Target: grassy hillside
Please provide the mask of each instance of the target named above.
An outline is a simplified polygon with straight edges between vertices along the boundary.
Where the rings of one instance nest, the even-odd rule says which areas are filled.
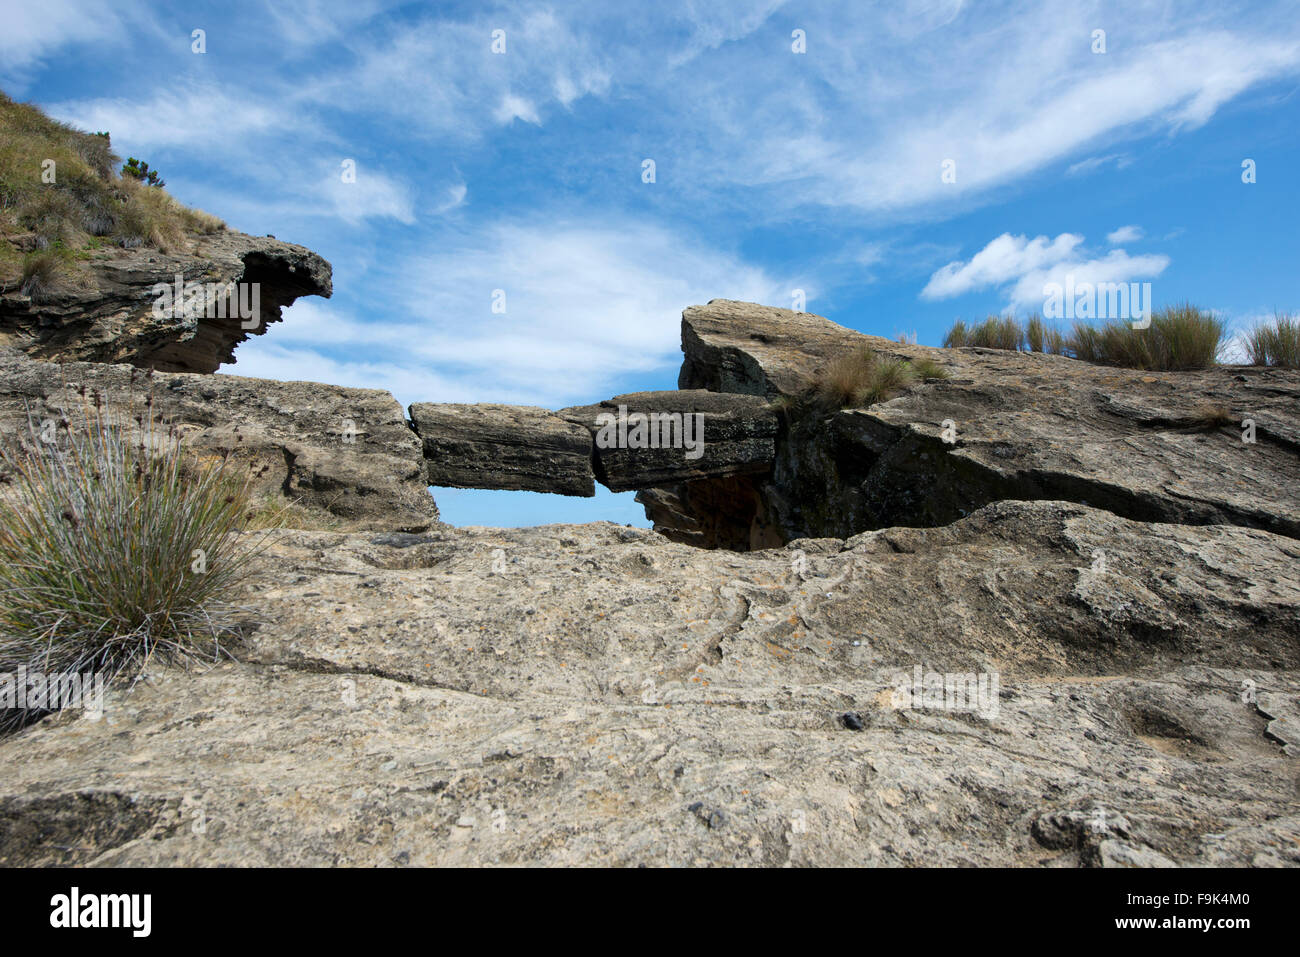
[[[33,105],[17,103],[0,92],[0,290],[19,290],[37,300],[85,279],[87,261],[112,256],[114,251],[148,245],[166,253],[183,250],[191,237],[225,229],[223,222],[205,213],[181,206],[160,187],[119,172],[120,158],[113,153],[108,133],[87,133],[51,119]]]

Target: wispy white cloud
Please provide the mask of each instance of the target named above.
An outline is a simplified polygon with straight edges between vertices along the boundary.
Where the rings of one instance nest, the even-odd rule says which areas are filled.
[[[1107,242],[1113,245],[1120,245],[1135,242],[1143,238],[1144,232],[1140,226],[1134,225],[1124,225],[1107,234]]]
[[[536,218],[526,223],[499,223],[447,243],[446,251],[408,257],[374,280],[389,289],[383,321],[366,321],[312,301],[297,303],[270,335],[241,345],[233,371],[245,375],[250,368],[308,379],[327,373],[343,384],[364,382],[401,393],[405,401],[493,401],[558,406],[606,397],[632,374],[670,371],[679,361],[680,316],[683,306],[720,297],[772,302],[787,302],[790,283],[775,281],[761,269],[658,226],[634,220],[596,225]],[[493,301],[504,302],[505,313],[493,312]]]
[[[1067,167],[1066,176],[1077,176],[1089,174],[1107,165],[1113,165],[1120,170],[1132,164],[1132,159],[1128,154],[1120,153],[1115,153],[1102,156],[1091,157],[1074,163]]]
[[[1064,232],[1053,240],[1043,235],[1032,239],[1004,234],[993,240],[968,261],[950,263],[934,273],[921,293],[922,298],[936,300],[951,298],[975,291],[990,289],[1002,289],[1011,308],[1042,309],[1047,286],[1053,283],[1064,286],[1069,276],[1076,286],[1084,283],[1119,282],[1157,277],[1170,263],[1169,257],[1159,254],[1132,256],[1120,248],[1098,256],[1083,248],[1084,236]]]
[[[367,169],[364,164],[354,166],[355,178],[345,179],[342,166],[328,171],[319,182],[318,193],[327,199],[334,214],[347,223],[357,223],[370,218],[390,218],[409,225],[415,223],[414,200],[410,187],[383,173]]]
[[[118,4],[108,4],[93,0],[48,0],[40,3],[7,3],[3,12],[3,26],[0,30],[0,80],[7,86],[22,85],[29,70],[53,53],[69,46],[92,44],[102,50],[114,49],[126,42],[132,30],[141,27],[130,9]]]
[[[223,148],[230,149],[242,139],[259,134],[283,135],[301,131],[310,124],[305,115],[280,99],[256,95],[229,85],[212,82],[195,82],[155,89],[150,96],[124,96],[61,101],[48,105],[51,115],[84,129],[112,131],[115,146],[121,144],[139,152],[161,148],[178,148],[201,153]]]

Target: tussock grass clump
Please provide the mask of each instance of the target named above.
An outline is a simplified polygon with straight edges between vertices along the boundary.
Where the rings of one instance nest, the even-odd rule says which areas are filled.
[[[857,350],[832,361],[816,386],[816,396],[826,404],[836,408],[864,406],[890,398],[915,380],[916,374],[911,365],[903,361],[882,358],[865,345]]]
[[[146,186],[134,181],[123,181],[121,188],[125,201],[117,216],[116,235],[121,245],[130,248],[146,245],[154,247],[165,253],[179,246],[184,241],[184,227],[177,202],[160,189]]]
[[[1110,321],[1099,326],[1088,322],[1076,322],[1068,336],[1035,314],[1022,323],[1012,316],[992,317],[972,327],[958,320],[945,335],[944,347],[970,346],[1071,356],[1090,363],[1150,370],[1187,370],[1204,368],[1214,365],[1224,337],[1225,324],[1211,313],[1188,304],[1161,309],[1154,314],[1148,329],[1133,329],[1130,322]]]
[[[1262,323],[1247,333],[1245,344],[1252,365],[1288,368],[1300,368],[1300,320],[1289,314],[1278,314],[1272,323]]]
[[[1057,355],[1065,354],[1067,347],[1067,340],[1065,335],[1057,326],[1047,324],[1040,315],[1035,314],[1025,321],[1023,341],[1027,347],[1027,351],[1041,353]]]
[[[50,249],[31,254],[23,258],[19,286],[20,293],[30,297],[34,303],[48,302],[55,295],[68,273],[68,261],[60,250]]]
[[[1212,430],[1236,424],[1237,420],[1229,407],[1221,403],[1201,403],[1194,410],[1189,422],[1191,426],[1201,429]]]
[[[187,452],[177,432],[156,426],[151,415],[137,417],[138,431],[111,421],[100,400],[86,402],[84,428],[73,428],[68,420],[35,422],[22,449],[0,449],[0,465],[5,471],[0,488],[0,675],[20,668],[47,675],[102,675],[106,683],[137,674],[155,654],[174,660],[215,660],[234,631],[229,604],[255,550],[238,543],[249,502],[249,478],[237,478],[221,456],[201,459]],[[38,715],[0,708],[0,730],[13,729]]]
[[[908,362],[916,378],[923,379],[949,379],[950,374],[946,367],[931,358],[920,358]]]
[[[1076,323],[1068,347],[1078,359],[1098,364],[1147,370],[1180,371],[1208,368],[1215,364],[1226,330],[1225,322],[1206,311],[1185,304],[1161,309],[1155,313],[1148,328],[1135,330],[1129,322],[1110,321],[1099,328],[1085,323]]]
[[[1065,354],[1068,343],[1064,333],[1059,329],[1046,323],[1040,315],[1033,315],[1023,322],[1011,315],[990,316],[980,323],[970,326],[960,320],[956,321],[945,336],[943,343],[944,348],[967,347],[977,347],[1017,351],[1025,351],[1055,354]]]
[[[1013,316],[990,316],[982,322],[970,329],[967,334],[967,340],[964,344],[968,346],[1018,351],[1024,342],[1024,332],[1019,323]]]

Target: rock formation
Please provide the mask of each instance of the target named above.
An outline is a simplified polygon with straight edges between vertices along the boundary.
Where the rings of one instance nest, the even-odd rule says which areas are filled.
[[[842,328],[821,317],[724,300],[684,311],[681,386],[796,398],[812,386],[832,359],[862,345],[901,359],[931,358],[947,367],[951,378],[918,383],[894,399],[864,409],[826,410],[813,405],[785,414],[770,479],[746,489],[747,505],[737,500],[735,527],[717,532],[720,543],[783,541],[804,536],[843,536],[892,525],[943,525],[999,500],[1064,499],[1101,507],[1139,521],[1242,525],[1300,538],[1300,502],[1295,493],[1300,447],[1300,371],[1228,366],[1193,372],[1147,372],[1090,365],[1066,357],[975,348],[947,350],[895,343]],[[671,497],[681,518],[667,511],[650,513],[667,534],[695,532],[693,523],[711,520],[718,490],[693,484],[643,492],[648,508]]]
[[[438,512],[428,492],[420,446],[395,399],[386,391],[216,375],[145,373],[129,365],[75,362],[51,363],[32,360],[18,353],[0,350],[0,435],[20,440],[39,432],[44,421],[79,420],[86,403],[98,396],[117,420],[130,427],[150,402],[157,421],[177,425],[188,447],[200,452],[229,453],[253,475],[255,497],[281,504],[294,503],[301,515],[334,527],[422,531],[437,523]]]
[[[591,435],[582,427],[544,409],[493,404],[450,404],[416,403],[409,408],[411,423],[421,439],[430,485],[485,489],[538,491],[586,497],[593,497],[595,482],[592,467]]]
[[[1143,524],[1074,503],[999,502],[944,528],[894,528],[746,553],[697,550],[646,530],[597,525],[398,534],[284,533],[261,559],[248,609],[250,635],[239,661],[202,674],[157,669],[131,693],[111,692],[101,720],[66,711],[0,743],[0,864],[216,865],[640,864],[1141,866],[1145,865],[1300,865],[1296,740],[1300,679],[1300,547],[1288,537],[1244,527]],[[947,707],[943,680],[954,688],[985,688]],[[938,699],[915,693],[918,667],[922,682],[940,681]]]
[[[409,425],[386,392],[160,372],[150,380],[159,413],[189,429],[200,447],[237,449],[343,528],[279,532],[256,560],[237,660],[203,673],[157,666],[133,689],[112,689],[101,717],[67,710],[0,741],[0,864],[263,865],[608,864],[1168,866],[1300,864],[1300,498],[1300,374],[1235,367],[1191,373],[1134,373],[1048,356],[910,346],[863,336],[816,316],[720,300],[684,313],[681,392],[632,394],[569,410],[414,404]],[[455,530],[439,524],[424,483],[591,494],[595,483],[637,490],[658,531],[607,525]],[[145,381],[132,367],[68,362],[57,368],[11,354],[0,358],[0,425],[10,435],[76,404],[78,384],[129,394]],[[936,359],[952,373],[865,408],[834,410],[801,399],[834,358],[865,343],[887,356]],[[700,452],[597,439],[620,405],[630,414],[703,415],[706,441]]]
[[[115,249],[86,264],[91,275],[87,283],[37,303],[15,290],[0,294],[0,343],[37,358],[131,364],[161,371],[212,373],[223,363],[234,362],[234,348],[251,335],[262,335],[270,324],[281,320],[281,308],[306,295],[331,296],[331,264],[300,245],[224,231],[197,238],[197,248],[168,254],[144,245],[131,250]],[[174,288],[179,275],[183,295],[164,300],[157,287]],[[241,305],[253,306],[255,289],[257,310],[246,319],[236,313]]]

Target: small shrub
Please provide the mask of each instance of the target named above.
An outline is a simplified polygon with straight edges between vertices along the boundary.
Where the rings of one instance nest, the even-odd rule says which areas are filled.
[[[160,180],[157,170],[151,170],[148,163],[140,161],[134,157],[129,157],[121,170],[122,175],[138,181],[144,186],[165,187],[165,181]]]
[[[233,478],[223,458],[200,460],[187,454],[178,436],[141,415],[138,433],[110,421],[98,402],[86,404],[84,430],[74,430],[65,418],[58,429],[33,427],[25,450],[0,449],[0,460],[8,470],[0,512],[0,674],[22,667],[49,675],[100,674],[109,682],[138,673],[155,654],[177,660],[216,659],[233,630],[227,600],[245,575],[250,553],[237,540],[248,505],[249,483]],[[0,711],[0,724],[21,725],[30,713]]]
[[[1288,314],[1278,314],[1272,323],[1261,323],[1246,335],[1246,347],[1252,365],[1288,368],[1300,368],[1300,320]]]

